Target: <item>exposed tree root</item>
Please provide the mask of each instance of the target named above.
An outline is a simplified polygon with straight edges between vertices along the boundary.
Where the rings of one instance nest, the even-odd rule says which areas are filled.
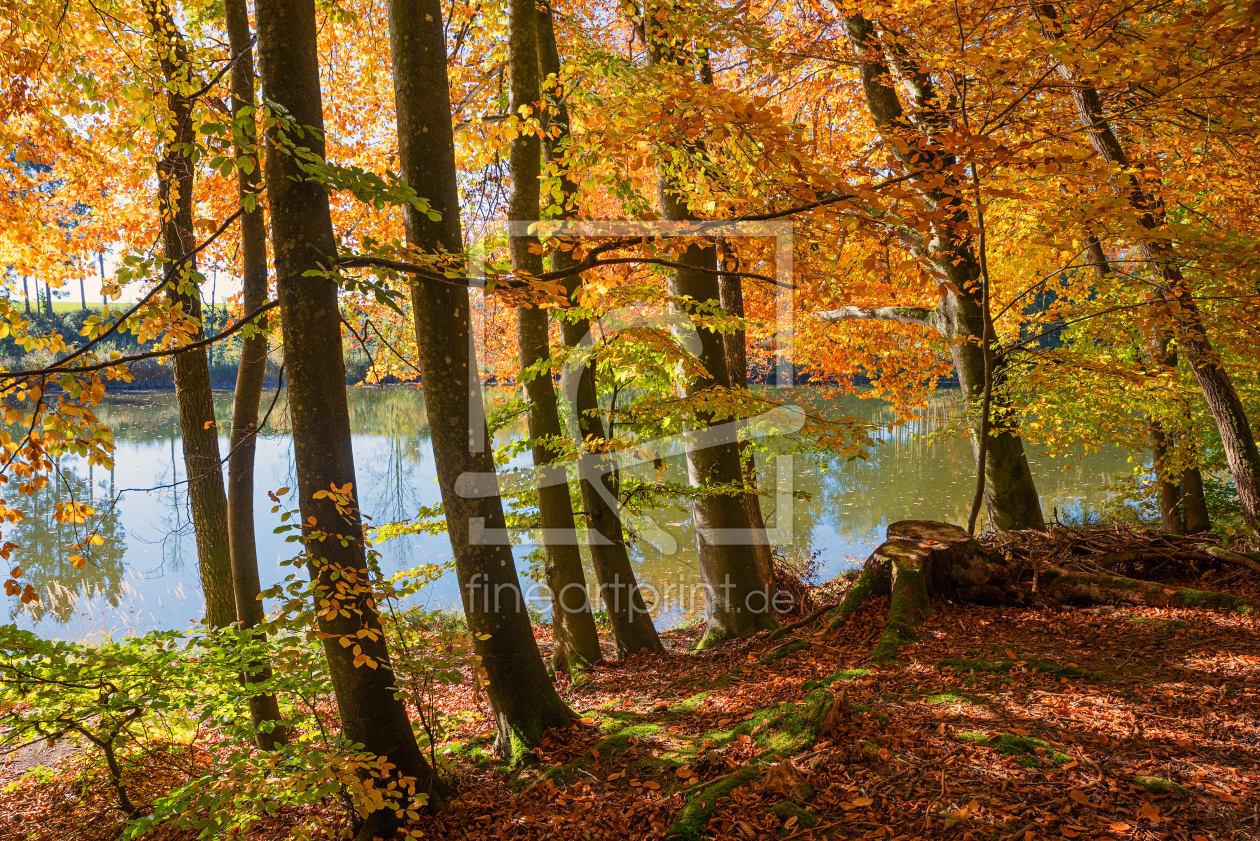
[[[1104,559],[1111,555],[1112,563],[1131,562],[1131,557],[1115,560],[1124,550],[1105,551],[1090,558],[1070,553],[1058,563],[1028,557],[1018,559],[1009,542],[999,545],[999,554],[985,548],[957,526],[929,521],[901,521],[888,527],[887,540],[870,555],[859,577],[830,617],[829,630],[845,622],[871,597],[889,597],[888,620],[870,658],[875,661],[892,661],[902,646],[915,640],[917,628],[930,613],[932,596],[989,604],[1107,605],[1126,604],[1165,607],[1209,608],[1247,613],[1258,609],[1254,601],[1231,595],[1140,580],[1108,572]]]

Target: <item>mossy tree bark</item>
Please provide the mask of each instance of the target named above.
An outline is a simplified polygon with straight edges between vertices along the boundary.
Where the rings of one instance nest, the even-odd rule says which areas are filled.
[[[187,157],[194,135],[188,91],[194,87],[186,44],[164,2],[147,0],[145,9],[167,87],[169,137],[157,168],[167,301],[182,314],[190,343],[204,339],[200,292],[196,277],[193,186],[196,165]],[[211,627],[228,627],[237,620],[227,523],[228,517],[207,355],[203,347],[176,355],[172,360],[191,515],[196,539],[200,578],[206,602],[206,620]]]
[[[1021,438],[1012,428],[1013,411],[998,399],[1005,367],[992,346],[986,346],[980,262],[973,246],[967,207],[961,198],[971,189],[958,181],[956,157],[942,150],[935,135],[949,130],[950,116],[942,106],[930,75],[919,70],[909,56],[892,42],[886,51],[872,22],[860,15],[845,16],[831,3],[832,12],[842,17],[850,45],[858,60],[861,84],[868,110],[887,147],[908,173],[916,173],[912,182],[931,226],[925,234],[906,229],[914,255],[948,283],[936,310],[905,308],[846,308],[819,315],[825,320],[836,321],[852,318],[885,319],[933,326],[947,341],[968,411],[973,447],[978,456],[985,422],[980,409],[984,392],[987,354],[994,383],[990,432],[985,448],[984,497],[990,523],[996,530],[1044,528],[1044,518]],[[894,59],[914,105],[917,123],[908,120],[889,70],[889,54]]]
[[[492,533],[506,529],[499,494],[467,498],[457,493],[456,482],[463,474],[494,476],[495,469],[484,419],[479,413],[470,413],[470,401],[482,399],[473,365],[469,292],[461,286],[420,278],[413,284],[411,297],[418,354],[436,468],[466,616],[489,681],[487,692],[498,724],[497,751],[514,759],[536,746],[544,729],[570,725],[573,715],[554,690],[534,637],[510,546],[473,540],[472,523]],[[408,243],[414,250],[459,269],[463,250],[442,14],[439,0],[390,0],[389,15],[401,172],[405,179],[442,218],[434,220],[410,207],[403,211]]]
[[[988,604],[1025,604],[1036,600],[1066,604],[1128,604],[1161,607],[1212,608],[1253,614],[1259,606],[1251,600],[1226,594],[1176,587],[1114,575],[1082,573],[1051,564],[1038,571],[1035,587],[1006,561],[991,555],[961,527],[932,521],[901,521],[888,526],[887,539],[868,558],[859,577],[830,618],[829,629],[839,627],[872,597],[889,597],[888,619],[870,658],[883,662],[895,658],[900,648],[916,638],[916,629],[931,612],[931,597],[941,596],[956,600]]]
[[[1153,268],[1159,294],[1175,313],[1171,323],[1181,349],[1187,357],[1217,427],[1240,501],[1243,515],[1252,531],[1260,535],[1260,454],[1243,405],[1220,356],[1212,344],[1201,313],[1168,240],[1157,233],[1166,223],[1165,203],[1143,181],[1104,114],[1098,89],[1080,80],[1073,69],[1062,63],[1057,65],[1058,74],[1070,90],[1080,122],[1085,129],[1092,147],[1101,159],[1120,168],[1129,206],[1137,213],[1140,228],[1151,234],[1140,236],[1136,244],[1142,260]],[[1038,6],[1044,37],[1052,41],[1063,37],[1056,9],[1049,4]]]
[[[551,666],[558,672],[572,673],[602,659],[584,575],[567,481],[539,482],[538,499],[547,582],[551,591],[554,644]],[[509,57],[509,112],[526,122],[526,129],[510,143],[508,219],[522,224],[539,220],[540,187],[542,147],[538,136],[528,126],[540,116],[538,13],[536,0],[510,0],[508,11]],[[561,454],[555,449],[563,434],[553,382],[548,312],[539,306],[518,307],[518,344],[522,380],[528,403],[528,424],[534,464],[540,480],[557,473],[563,478],[565,467],[552,467]],[[510,243],[513,270],[534,277],[541,275],[544,267],[537,236],[512,236]]]
[[[603,449],[606,433],[599,407],[595,364],[587,360],[565,376],[578,378],[575,384],[566,378],[563,391],[575,394],[574,412],[578,421],[580,493],[590,536],[588,543],[603,608],[607,612],[620,658],[643,651],[664,652],[631,564],[619,512],[609,501],[617,498],[611,462]],[[578,188],[569,178],[566,157],[570,141],[569,116],[561,78],[561,66],[550,5],[539,5],[537,33],[539,72],[547,86],[543,143],[550,176],[560,180],[560,219],[577,218],[571,202],[575,200]],[[561,322],[562,339],[569,353],[585,353],[582,343],[589,335],[589,320],[568,314]],[[552,257],[552,267],[559,271],[574,265],[569,251],[556,251]],[[566,281],[566,295],[571,303],[575,301],[583,279],[578,274]]]
[[[227,524],[237,621],[245,629],[257,627],[265,618],[257,560],[254,514],[254,472],[259,406],[266,370],[268,343],[265,315],[258,323],[258,331],[243,340],[234,394],[228,463],[228,511]],[[265,304],[268,298],[267,254],[265,221],[260,199],[262,170],[256,132],[252,38],[246,0],[225,0],[225,18],[230,50],[235,59],[231,74],[231,104],[234,121],[240,123],[244,142],[237,145],[236,157],[255,162],[251,172],[238,168],[238,196],[243,208],[252,197],[257,203],[252,211],[244,212],[239,223],[243,272],[243,310],[249,314]],[[286,740],[283,730],[272,723],[281,719],[275,695],[257,694],[250,697],[249,704],[258,744],[264,750],[273,749]],[[264,682],[272,677],[269,663],[261,660],[245,676],[246,684]]]
[[[307,177],[284,143],[299,143],[321,159],[325,153],[314,0],[259,0],[257,7],[259,59],[263,89],[302,129],[301,135],[281,124],[268,131],[265,175],[270,204],[271,230],[286,368],[289,374],[288,399],[307,567],[322,605],[318,623],[345,736],[395,766],[387,778],[428,797],[431,808],[438,804],[439,783],[421,753],[397,688],[366,562],[362,526],[356,500],[355,474],[347,400],[337,281],[320,273],[336,261],[336,244],[325,186]],[[387,807],[371,813],[358,834],[361,839],[392,836],[399,823],[393,808]]]

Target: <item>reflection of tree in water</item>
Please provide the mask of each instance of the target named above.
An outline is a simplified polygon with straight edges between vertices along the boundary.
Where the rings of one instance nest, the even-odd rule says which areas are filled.
[[[126,534],[110,501],[113,497],[113,471],[107,479],[97,477],[105,472],[76,460],[59,462],[52,482],[25,501],[25,516],[6,537],[19,545],[13,562],[23,568],[25,578],[41,596],[41,601],[30,606],[36,621],[46,612],[60,622],[68,621],[79,600],[101,595],[112,608],[120,604],[125,568],[123,558],[126,548]],[[57,522],[52,515],[56,505],[72,498],[78,501],[95,501],[96,513],[87,524],[66,524]],[[83,569],[76,569],[69,559],[75,553],[87,559]],[[99,546],[90,545],[86,537],[98,533],[105,542]],[[20,605],[15,599],[10,606],[10,619],[16,618]],[[70,550],[78,542],[83,548]]]

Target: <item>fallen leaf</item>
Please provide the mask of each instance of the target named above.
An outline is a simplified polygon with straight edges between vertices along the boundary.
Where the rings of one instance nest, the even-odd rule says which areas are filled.
[[[1109,829],[1114,832],[1128,832],[1132,827],[1128,824],[1123,822],[1114,822],[1110,824]]]
[[[862,797],[852,798],[851,803],[856,807],[863,807],[871,805],[873,802],[873,798]]]
[[[1008,648],[1004,650],[1007,658],[1012,660],[1016,659],[1016,655],[1011,649]]]
[[[684,766],[676,770],[676,776],[681,779],[685,779],[696,776],[696,772],[689,766]]]
[[[1069,796],[1073,801],[1085,805],[1090,805],[1090,798],[1085,792],[1079,789],[1074,789],[1069,792]]]
[[[642,786],[651,790],[658,790],[661,788],[660,784],[654,781],[645,781]]]
[[[1160,819],[1160,813],[1159,809],[1149,802],[1143,804],[1141,810],[1142,816],[1153,823],[1159,823]]]

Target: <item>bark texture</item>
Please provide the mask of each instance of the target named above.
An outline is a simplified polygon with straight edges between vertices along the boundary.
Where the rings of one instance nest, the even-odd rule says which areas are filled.
[[[495,470],[483,415],[469,410],[481,400],[480,385],[471,366],[472,344],[469,296],[466,289],[420,277],[411,287],[418,355],[436,467],[465,613],[490,684],[486,688],[498,725],[497,750],[515,760],[537,745],[544,729],[569,725],[573,717],[552,686],[531,628],[510,546],[484,536],[506,529],[499,494],[466,498],[457,492],[456,483],[463,473],[493,477]],[[442,216],[438,222],[408,208],[404,215],[408,244],[425,255],[458,255],[463,251],[441,4],[436,0],[390,0],[389,17],[402,177]]]
[[[234,394],[228,465],[228,509],[227,524],[237,621],[245,629],[257,627],[265,618],[257,560],[254,514],[254,472],[259,404],[265,375],[268,344],[266,316],[259,320],[259,331],[243,340]],[[252,172],[237,169],[238,197],[244,207],[249,196],[260,203],[240,218],[240,233],[243,274],[243,309],[248,314],[267,303],[268,294],[266,227],[260,199],[262,170],[256,132],[252,37],[246,0],[225,0],[225,21],[229,39],[229,49],[235,60],[231,74],[231,104],[233,119],[242,123],[244,142],[236,146],[236,157],[255,160]],[[250,711],[260,749],[270,750],[287,740],[284,731],[275,724],[281,717],[276,696],[258,693],[249,698]],[[272,677],[269,663],[261,660],[244,677],[246,684],[264,682]]]
[[[612,463],[603,450],[606,434],[598,402],[595,365],[587,361],[565,376],[577,378],[577,382],[563,381],[565,395],[575,393],[574,411],[578,419],[580,492],[589,536],[588,541],[601,601],[613,631],[619,659],[644,651],[665,651],[647,609],[632,566],[618,509],[608,501],[617,499]],[[542,4],[538,12],[538,56],[540,75],[548,85],[546,96],[544,150],[550,173],[560,179],[561,201],[560,219],[577,218],[571,205],[578,188],[568,177],[569,118],[564,89],[560,85],[561,66],[550,5]],[[561,337],[569,353],[585,352],[581,345],[591,329],[587,319],[567,315],[561,322]],[[573,266],[572,252],[556,251],[551,259],[553,268],[559,270]],[[581,275],[575,275],[566,282],[566,296],[572,304],[582,283]]]
[[[987,353],[995,384],[1000,383],[1005,368],[992,347],[984,346],[985,327],[981,296],[981,267],[969,234],[968,211],[960,198],[968,191],[953,172],[958,162],[933,139],[935,134],[948,129],[949,116],[940,105],[930,75],[919,71],[909,56],[891,40],[884,46],[873,23],[860,15],[844,16],[849,43],[858,59],[862,89],[872,118],[888,149],[908,172],[918,172],[913,182],[932,223],[926,234],[911,233],[912,252],[948,284],[937,308],[922,320],[934,326],[948,343],[968,411],[974,452],[979,453],[984,420],[979,409],[984,391]],[[1044,518],[1021,438],[1010,429],[1011,408],[995,400],[991,412],[991,431],[985,447],[984,498],[991,525],[998,530],[1044,528]],[[895,88],[888,64],[894,61],[914,103],[915,122],[908,118]],[[908,308],[889,308],[900,322],[920,314]],[[874,318],[877,310],[864,309],[856,317]],[[952,182],[953,189],[943,189],[941,183]]]
[[[147,0],[145,8],[167,87],[170,137],[158,166],[159,207],[161,211],[166,300],[185,318],[189,343],[204,339],[200,291],[195,279],[194,186],[195,165],[184,153],[194,138],[190,102],[185,92],[191,87],[191,70],[186,45],[165,3]],[[227,525],[227,502],[224,487],[207,354],[203,347],[174,356],[173,368],[191,515],[197,546],[199,573],[206,604],[206,620],[211,627],[229,627],[237,620]]]
[[[572,673],[603,659],[587,591],[567,482],[539,482],[538,499],[547,582],[552,595],[554,646],[551,666],[558,672]],[[518,308],[518,346],[522,379],[528,404],[528,426],[534,463],[539,479],[566,468],[552,466],[561,455],[555,448],[563,434],[550,364],[549,318],[546,310],[536,306]],[[509,0],[509,112],[526,120],[540,116],[537,0]],[[540,185],[542,148],[538,135],[526,131],[512,141],[509,153],[510,179],[507,216],[513,221],[533,223],[539,219]],[[543,265],[537,236],[514,236],[510,243],[513,270],[532,276],[542,275]]]
[[[1260,534],[1260,453],[1241,401],[1219,355],[1211,343],[1201,313],[1168,240],[1154,235],[1141,237],[1136,244],[1143,260],[1153,268],[1160,296],[1169,304],[1170,318],[1179,345],[1189,361],[1217,427],[1240,501],[1244,518],[1254,533]],[[1101,159],[1120,168],[1129,205],[1138,214],[1139,227],[1154,234],[1166,224],[1166,210],[1160,197],[1145,185],[1105,115],[1097,89],[1078,78],[1074,69],[1060,63],[1055,69],[1071,91],[1080,122],[1086,130],[1092,147]],[[1037,9],[1042,17],[1044,36],[1051,41],[1062,37],[1055,7],[1045,4]]]
[[[313,274],[336,260],[336,247],[327,194],[323,185],[306,177],[284,144],[296,141],[321,158],[325,153],[314,0],[259,0],[257,5],[259,60],[263,87],[269,98],[282,106],[302,130],[301,140],[293,129],[278,125],[268,132],[266,174],[286,370],[289,374],[288,402],[293,434],[298,492],[310,575],[334,610],[321,613],[318,621],[345,736],[396,766],[390,776],[428,796],[431,808],[438,803],[438,781],[421,753],[397,689],[370,584],[356,493],[336,280]],[[385,808],[368,815],[358,838],[391,837],[399,823],[393,808]],[[355,636],[352,646],[342,647],[341,639]],[[328,493],[336,490],[341,502]]]

